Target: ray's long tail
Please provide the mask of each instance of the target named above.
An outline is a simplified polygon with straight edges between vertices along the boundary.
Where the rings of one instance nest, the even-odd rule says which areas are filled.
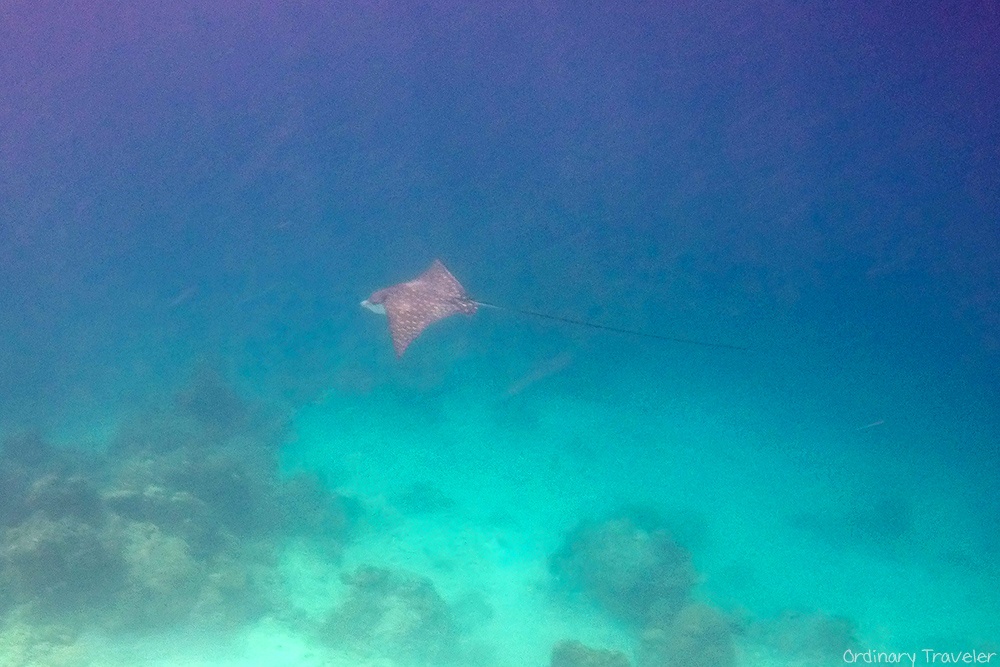
[[[743,351],[749,351],[749,347],[723,343],[706,341],[682,337],[670,336],[607,325],[530,310],[497,305],[492,303],[469,299],[474,303],[479,306],[558,322],[571,325],[618,333],[633,336],[698,346]]]

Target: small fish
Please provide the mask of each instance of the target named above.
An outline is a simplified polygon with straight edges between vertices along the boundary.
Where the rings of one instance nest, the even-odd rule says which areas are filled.
[[[878,420],[873,422],[866,425],[860,427],[856,429],[856,433],[857,432],[865,431],[882,425],[885,423],[885,420]]]

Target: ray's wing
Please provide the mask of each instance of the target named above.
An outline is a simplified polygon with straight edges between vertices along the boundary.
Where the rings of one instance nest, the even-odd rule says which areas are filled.
[[[474,314],[477,304],[469,299],[463,287],[439,260],[435,260],[431,267],[415,279],[390,288],[384,298],[384,305],[396,354],[401,357],[409,345],[432,323],[458,313]]]
[[[438,320],[458,312],[455,306],[445,301],[428,299],[426,294],[404,285],[387,297],[384,303],[394,347],[398,357],[401,356],[412,341],[418,337],[428,325]]]
[[[435,259],[427,270],[410,283],[425,288],[428,293],[432,292],[442,298],[446,298],[455,301],[467,301],[468,297],[464,288],[439,259]]]

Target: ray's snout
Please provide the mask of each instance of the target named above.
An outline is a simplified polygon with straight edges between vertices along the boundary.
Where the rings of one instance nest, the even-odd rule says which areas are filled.
[[[386,311],[384,305],[380,303],[373,303],[370,299],[366,299],[359,303],[361,306],[373,312],[381,315],[385,315]]]
[[[365,300],[360,303],[361,306],[375,313],[382,315],[386,315],[385,302],[387,295],[387,289],[379,289],[374,292]]]

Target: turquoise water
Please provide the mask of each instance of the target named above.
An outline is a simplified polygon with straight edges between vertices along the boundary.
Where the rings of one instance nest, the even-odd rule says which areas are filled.
[[[0,529],[0,667],[234,666],[319,667],[753,667],[1000,662],[998,494],[1000,287],[995,237],[998,184],[997,23],[986,8],[947,12],[889,2],[802,7],[757,3],[510,3],[476,6],[450,2],[118,5],[11,4],[0,23]],[[397,359],[385,319],[358,306],[372,291],[416,277],[437,257],[475,298],[501,307],[435,322]],[[737,346],[714,348],[630,335],[619,329]],[[526,310],[610,327],[598,329],[518,313]]]

